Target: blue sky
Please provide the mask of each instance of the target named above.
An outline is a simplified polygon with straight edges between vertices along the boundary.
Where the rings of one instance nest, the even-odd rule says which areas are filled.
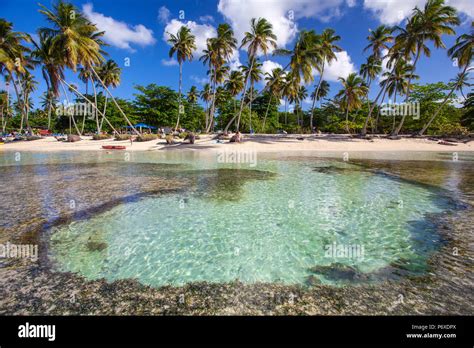
[[[114,92],[115,96],[133,99],[134,86],[154,83],[177,89],[178,81],[178,68],[175,61],[168,59],[169,47],[164,39],[166,31],[176,32],[182,24],[189,26],[197,39],[198,51],[204,45],[207,37],[212,36],[218,23],[227,22],[234,28],[236,36],[240,39],[249,26],[251,17],[265,17],[272,23],[280,46],[291,48],[300,29],[315,29],[318,33],[328,27],[334,28],[341,37],[339,44],[344,51],[338,54],[338,60],[324,73],[331,85],[331,96],[341,89],[336,77],[344,76],[353,71],[357,71],[368,55],[363,51],[370,28],[374,29],[382,23],[392,25],[401,23],[415,5],[423,6],[424,0],[281,0],[182,0],[178,1],[152,0],[73,0],[74,4],[102,30],[106,30],[107,52],[122,68],[122,83]],[[1,0],[0,17],[14,23],[14,30],[34,34],[39,27],[47,25],[43,15],[38,12],[38,2],[52,8],[52,1],[30,0]],[[447,81],[457,73],[457,69],[448,58],[445,50],[433,50],[431,59],[423,57],[417,67],[417,74],[421,76],[420,83]],[[183,88],[185,92],[194,84],[200,89],[207,79],[206,74],[207,69],[198,59],[201,53],[196,51],[192,62],[187,62],[183,69]],[[474,16],[472,0],[450,0],[449,4],[457,8],[463,24],[456,29],[458,34],[468,32],[471,20]],[[267,71],[279,65],[285,66],[287,61],[284,57],[260,57]],[[235,68],[246,61],[246,51],[242,50],[232,58],[231,66]],[[38,69],[35,74],[40,84],[35,99],[47,88]],[[73,82],[84,88],[71,71],[66,75],[69,82]],[[453,44],[455,37],[443,37],[447,48]],[[371,96],[378,92],[372,87]],[[0,88],[4,87],[3,81],[0,81]]]

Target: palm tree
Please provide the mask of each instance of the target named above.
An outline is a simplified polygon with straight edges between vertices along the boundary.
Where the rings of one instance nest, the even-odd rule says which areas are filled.
[[[94,76],[91,70],[87,68],[83,67],[81,67],[80,69],[79,67],[79,72],[78,76],[81,81],[85,84],[85,94],[86,100],[90,102],[88,98],[88,89],[89,81],[90,81],[93,88],[94,94],[94,103],[96,107],[94,110],[94,119],[96,120],[97,132],[99,133],[100,128],[98,115],[97,110],[97,94],[95,80]],[[84,118],[81,132],[83,132],[84,128],[85,118]]]
[[[109,59],[103,64],[98,68],[99,77],[100,77],[105,87],[111,87],[116,88],[120,85],[121,79],[121,69],[114,60]],[[99,134],[102,129],[103,123],[106,111],[108,98],[106,93],[105,98],[103,113],[104,116],[101,121],[100,126],[98,129]]]
[[[236,96],[240,93],[241,93],[244,87],[244,76],[241,71],[237,70],[233,70],[230,74],[228,79],[225,83],[225,87],[234,100],[233,99],[234,109],[234,116],[236,113]],[[231,124],[229,123],[224,130],[225,134],[228,130],[228,126]]]
[[[404,58],[398,60],[391,72],[385,72],[382,76],[381,85],[383,90],[388,94],[389,98],[393,98],[394,103],[396,104],[397,94],[406,95],[408,88],[408,80],[419,79],[419,76],[413,73],[414,69],[413,65],[409,64]],[[392,129],[392,133],[395,127],[395,123],[396,115],[394,115]]]
[[[52,89],[48,89],[43,95],[41,98],[42,102],[42,106],[45,111],[47,110],[48,118],[48,125],[47,129],[49,130],[51,127],[51,115],[53,108],[58,102],[57,98],[53,90]]]
[[[277,46],[276,43],[277,37],[273,32],[273,28],[272,24],[262,17],[257,19],[253,18],[250,23],[251,25],[251,31],[245,33],[240,48],[247,47],[247,53],[250,64],[249,71],[253,71],[252,66],[256,61],[257,52],[261,52],[265,57],[272,46],[275,50]],[[244,98],[242,98],[237,122],[237,132],[239,129],[241,116],[244,105]],[[247,74],[245,79],[244,88],[244,93],[246,91],[250,75]]]
[[[247,66],[246,65],[240,67],[246,79],[250,81],[250,87],[248,93],[249,98],[250,114],[250,132],[252,129],[251,123],[252,111],[252,98],[254,90],[254,84],[260,81],[262,72],[261,70],[262,64],[259,60],[255,58],[257,60],[254,62],[249,62]]]
[[[343,49],[334,43],[340,40],[340,36],[336,35],[334,30],[330,28],[325,29],[319,37],[320,53],[320,64],[316,65],[317,70],[320,72],[320,76],[318,84],[316,88],[315,95],[319,95],[319,89],[323,80],[324,71],[326,62],[328,64],[337,59],[335,52],[339,52]],[[313,99],[313,103],[311,109],[310,124],[310,128],[312,132],[313,129],[313,120],[314,108],[316,100],[317,99]]]
[[[306,87],[303,86],[303,85],[299,85],[295,87],[295,91],[296,91],[294,100],[296,104],[295,110],[297,115],[298,123],[302,128],[304,124],[304,113],[302,113],[302,105],[303,101],[307,98],[308,95]],[[300,123],[300,119],[299,115],[301,112],[301,126],[299,123]]]
[[[96,26],[89,21],[74,5],[59,0],[52,11],[40,4],[41,9],[39,12],[45,15],[47,20],[52,26],[52,28],[45,27],[39,29],[38,33],[52,38],[52,49],[60,55],[59,59],[61,66],[71,68],[75,73],[78,66],[90,69],[94,75],[98,83],[100,83],[111,98],[115,105],[135,134],[141,135],[133,126],[107,87],[103,83],[96,71],[94,67],[100,65],[104,59],[103,56],[106,53],[101,49],[105,45],[101,38],[105,32],[99,32]],[[104,117],[101,112],[94,103],[90,102],[84,95],[74,88],[74,92],[92,105],[95,110]],[[67,94],[64,84],[71,87],[63,78],[60,78],[64,93]],[[79,135],[81,133],[76,125],[76,129]]]
[[[269,85],[269,94],[270,96],[265,115],[262,127],[262,132],[265,132],[265,127],[266,121],[271,103],[273,97],[280,99],[284,82],[285,72],[280,68],[274,68],[271,73],[266,73],[265,79]]]
[[[214,118],[217,84],[224,82],[216,76],[220,70],[222,71],[224,64],[229,61],[235,49],[237,49],[237,41],[234,36],[234,33],[230,25],[225,23],[218,26],[217,33],[217,37],[208,39],[207,44],[207,49],[204,50],[204,54],[199,60],[203,60],[204,64],[208,63],[210,68],[208,73],[211,78],[211,83],[213,83],[213,95],[210,113],[209,116],[210,120],[206,131],[209,132],[211,127],[214,123]],[[229,69],[224,67],[226,73],[227,75]]]
[[[368,107],[370,110],[370,105],[369,94],[371,83],[382,70],[381,59],[377,58],[375,54],[367,57],[367,62],[361,65],[360,72],[361,76],[365,79],[367,86],[367,97],[366,95]],[[369,116],[367,116],[363,127],[361,131],[361,135],[364,136],[366,135],[367,128],[369,120]]]
[[[369,50],[372,52],[371,56],[373,56],[377,59],[382,59],[382,50],[388,50],[389,48],[388,44],[392,42],[393,38],[392,34],[394,28],[383,25],[381,25],[374,30],[370,30],[370,34],[367,38],[369,44],[364,48],[364,52]]]
[[[187,100],[191,107],[192,112],[194,112],[194,107],[197,102],[199,97],[199,93],[196,86],[191,86],[191,87],[187,94]]]
[[[5,115],[8,115],[8,102],[7,100],[8,96],[7,91],[1,90],[0,91],[0,109],[1,119],[2,133],[5,133],[6,128],[7,118]]]
[[[23,104],[26,112],[25,119],[26,125],[28,130],[30,134],[32,134],[32,130],[29,123],[29,112],[31,108],[31,104],[30,99],[31,93],[36,90],[36,87],[38,83],[39,82],[35,81],[33,75],[27,71],[24,75],[22,82],[23,100]]]
[[[310,96],[313,101],[317,101],[321,100],[326,97],[329,93],[330,87],[329,83],[325,80],[322,80],[319,89],[317,88],[312,92]],[[311,132],[313,131],[311,128]],[[312,125],[312,121],[311,124],[309,125]]]
[[[0,73],[8,77],[13,84],[17,100],[17,105],[20,109],[22,116],[22,123],[23,125],[23,120],[26,116],[26,110],[18,87],[21,87],[21,75],[26,73],[28,62],[25,56],[31,51],[21,41],[29,41],[29,36],[23,33],[15,32],[14,33],[12,23],[0,18]],[[14,79],[16,74],[17,80]],[[20,128],[22,129],[22,124]]]
[[[209,83],[205,85],[204,86],[204,87],[200,94],[201,99],[206,103],[206,118],[205,123],[206,121],[205,128],[206,130],[208,127],[209,118],[208,117],[208,113],[210,112],[209,107],[209,103],[212,99],[213,98],[213,94],[212,89]]]
[[[171,46],[169,53],[169,57],[172,58],[176,54],[179,65],[179,87],[178,98],[179,106],[177,122],[175,128],[177,131],[179,124],[180,115],[182,108],[181,102],[182,86],[182,70],[183,62],[193,59],[193,52],[196,48],[195,40],[195,36],[191,34],[191,30],[187,26],[182,26],[178,31],[176,35],[168,33],[169,37],[168,42]]]
[[[413,56],[415,57],[413,65],[415,70],[418,60],[423,52],[428,58],[431,52],[424,42],[432,41],[435,48],[445,48],[442,38],[443,34],[452,35],[456,34],[452,26],[459,25],[460,21],[456,14],[456,10],[453,7],[445,5],[444,0],[427,0],[423,9],[416,7],[413,11],[413,15],[408,22],[406,26],[406,30],[402,30],[395,40],[394,49],[400,49],[404,52],[407,59]],[[398,126],[394,131],[392,135],[398,135],[403,126],[406,116],[404,113]],[[411,80],[408,80],[408,87],[405,99],[406,103],[409,99],[411,86]]]
[[[455,90],[459,90],[463,95],[462,90],[463,86],[471,86],[468,82],[469,76],[468,71],[470,70],[469,66],[471,64],[474,46],[474,29],[474,22],[472,22],[471,29],[471,33],[462,35],[457,38],[454,46],[448,50],[448,54],[451,58],[456,60],[458,67],[463,69],[452,82],[453,82],[453,87],[440,106],[430,119],[425,125],[419,133],[421,136],[431,124],[443,107],[447,102]]]
[[[361,98],[367,93],[368,89],[364,81],[360,76],[355,73],[351,73],[346,79],[341,77],[337,80],[339,80],[343,86],[343,89],[339,91],[336,97],[345,105],[346,111],[346,127],[347,133],[350,133],[348,121],[348,116],[349,112],[353,110],[361,107]]]

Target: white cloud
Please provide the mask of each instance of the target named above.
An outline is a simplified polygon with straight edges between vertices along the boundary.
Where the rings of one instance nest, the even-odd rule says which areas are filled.
[[[270,60],[263,61],[261,69],[264,76],[267,73],[271,73],[273,69],[278,68],[282,69],[283,68],[280,64]]]
[[[159,8],[158,15],[158,20],[162,23],[166,23],[169,21],[170,13],[169,9],[167,7],[163,6]]]
[[[398,24],[411,15],[413,8],[417,6],[422,8],[427,0],[402,0],[404,1],[396,0],[364,0],[364,7],[374,13],[381,23],[392,25]],[[474,6],[472,6],[472,0],[446,0],[446,3],[454,8],[470,17],[474,17]]]
[[[93,11],[93,6],[91,3],[83,4],[83,10],[84,14],[91,22],[95,23],[99,30],[105,31],[104,40],[113,46],[123,49],[134,51],[130,45],[131,44],[136,44],[140,46],[145,46],[154,44],[155,40],[153,36],[153,31],[140,24],[132,26],[124,22],[118,21],[110,17],[105,16],[102,14]]]
[[[176,66],[178,65],[178,61],[177,60],[173,58],[174,59],[168,59],[170,60],[164,59],[161,60],[162,65],[167,66]]]
[[[324,69],[323,79],[329,81],[334,81],[332,82],[338,81],[338,78],[341,77],[345,78],[351,73],[356,72],[355,67],[350,57],[346,51],[343,51],[335,53],[337,60],[333,60],[330,64],[326,64],[325,71]],[[315,69],[314,71],[315,75],[319,74]]]
[[[163,35],[163,39],[166,43],[169,38],[169,33],[176,34],[181,27],[184,26],[188,27],[196,38],[196,55],[198,55],[193,58],[199,58],[201,55],[203,50],[206,49],[206,42],[208,38],[215,37],[217,34],[216,29],[212,25],[204,24],[198,24],[193,21],[182,22],[173,18],[166,26]]]
[[[243,38],[245,32],[250,30],[250,20],[253,18],[265,17],[273,26],[273,30],[277,38],[277,43],[279,47],[283,47],[294,39],[298,30],[295,21],[300,18],[316,18],[323,21],[326,21],[340,15],[340,7],[346,2],[343,0],[327,0],[323,1],[309,0],[269,0],[265,1],[257,0],[219,0],[218,7],[218,11],[230,22],[239,41]]]
[[[196,83],[202,85],[206,85],[204,84],[209,83],[209,79],[204,77],[199,77],[191,74],[190,79]]]

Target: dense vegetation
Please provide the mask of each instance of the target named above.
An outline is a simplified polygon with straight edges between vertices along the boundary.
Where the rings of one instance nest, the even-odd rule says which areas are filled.
[[[319,33],[302,29],[292,49],[278,48],[271,24],[263,18],[252,19],[250,30],[239,45],[230,26],[224,23],[218,26],[216,37],[208,39],[207,48],[200,57],[196,57],[195,37],[185,25],[169,37],[170,57],[176,56],[179,66],[179,87],[177,92],[168,87],[155,85],[137,86],[132,100],[115,99],[110,90],[120,84],[121,70],[113,60],[104,60],[103,34],[71,4],[60,1],[50,9],[40,5],[40,12],[51,26],[38,29],[36,42],[30,35],[13,31],[13,24],[0,18],[0,73],[6,81],[7,90],[0,92],[1,131],[39,127],[82,134],[87,132],[114,131],[128,125],[134,131],[133,124],[144,122],[153,126],[183,127],[195,131],[237,130],[273,133],[280,130],[302,133],[314,130],[337,133],[428,134],[466,134],[474,129],[473,93],[463,91],[470,87],[469,73],[472,57],[474,32],[460,35],[447,53],[457,64],[459,72],[451,81],[422,85],[417,84],[417,64],[430,56],[429,43],[440,49],[446,48],[442,40],[442,35],[454,35],[459,19],[454,8],[446,5],[443,0],[428,0],[423,8],[415,8],[404,27],[389,27],[382,25],[370,33],[366,49],[367,59],[360,71],[340,78],[341,88],[332,99],[328,99],[329,85],[324,79],[325,66],[337,58],[335,53],[343,49],[337,45],[340,38],[331,28]],[[197,58],[208,68],[209,83],[200,91],[194,86],[188,91],[182,91],[183,64]],[[399,100],[406,103],[419,103],[419,117],[383,115],[382,102]],[[278,55],[289,58],[286,66],[263,76],[258,53]],[[39,66],[47,85],[40,105],[34,105],[31,96],[38,84],[31,72]],[[247,49],[248,62],[238,70],[231,71],[228,62],[235,49]],[[82,103],[90,109],[86,117],[76,109],[71,113],[58,102],[60,95],[72,104]],[[76,86],[67,82],[64,75],[66,68],[76,72],[85,86]],[[312,100],[311,108],[304,110],[302,105],[307,96]],[[368,100],[371,90],[378,92],[375,100]],[[258,81],[266,81],[263,90],[256,89]],[[319,72],[318,80],[314,81],[313,68]],[[382,70],[383,59],[389,62]]]

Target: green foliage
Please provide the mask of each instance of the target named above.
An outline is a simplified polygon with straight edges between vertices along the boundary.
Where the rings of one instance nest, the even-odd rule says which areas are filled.
[[[126,140],[130,140],[131,136],[130,134],[116,134],[115,136],[115,140],[119,141]]]
[[[103,140],[110,139],[111,137],[111,135],[107,134],[94,134],[92,138],[94,140]]]
[[[138,142],[143,142],[150,141],[158,139],[157,135],[155,134],[143,134],[136,138],[137,143]]]

